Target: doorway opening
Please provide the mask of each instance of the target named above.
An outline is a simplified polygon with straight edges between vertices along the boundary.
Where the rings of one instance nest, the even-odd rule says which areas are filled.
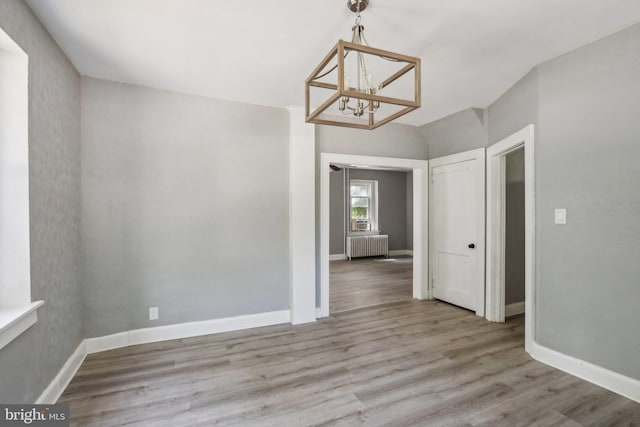
[[[530,125],[487,149],[487,227],[486,278],[486,319],[496,322],[504,322],[506,316],[515,314],[519,311],[525,311],[525,350],[531,352],[534,336],[534,306],[535,300],[534,261],[535,251],[534,230],[535,226],[534,171],[534,126]],[[522,187],[524,203],[523,212],[518,213],[518,208],[511,205],[518,203],[517,186],[511,185],[520,173],[524,180]],[[518,233],[517,215],[524,215],[523,233],[524,237],[524,248],[517,248],[517,239],[509,240],[510,234]],[[517,277],[522,274],[524,279],[524,303],[512,300],[522,298],[517,289]],[[518,271],[519,261],[512,258],[523,256],[523,272]],[[519,168],[517,157],[523,153],[522,162],[523,171],[513,170]],[[507,287],[510,282],[515,282],[512,290]]]
[[[504,220],[505,258],[504,262],[505,270],[504,276],[505,284],[504,302],[505,306],[505,318],[525,314],[525,257],[524,253],[525,247],[524,241],[525,237],[524,190],[524,147],[522,146],[500,157],[504,158],[505,192],[505,209]]]
[[[331,314],[388,303],[410,301],[413,297],[412,273],[413,269],[412,247],[413,209],[413,178],[411,170],[393,168],[377,169],[356,165],[332,164],[330,166],[330,256],[329,289]]]
[[[428,266],[426,261],[428,245],[427,209],[428,191],[426,180],[428,164],[426,160],[405,159],[328,153],[321,153],[320,209],[320,251],[319,286],[316,297],[319,303],[317,309],[317,317],[327,317],[330,313],[330,222],[331,213],[330,209],[331,165],[346,165],[352,167],[375,170],[391,170],[411,172],[412,196],[413,203],[412,210],[411,232],[413,260],[412,266],[411,295],[413,299],[425,299],[427,295],[427,288]]]

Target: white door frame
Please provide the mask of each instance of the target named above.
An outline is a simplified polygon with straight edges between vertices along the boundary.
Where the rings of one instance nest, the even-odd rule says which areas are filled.
[[[505,322],[505,268],[504,264],[505,254],[505,202],[506,196],[505,155],[519,148],[524,147],[525,165],[525,350],[530,353],[534,339],[535,311],[535,203],[534,144],[534,124],[526,127],[492,146],[487,148],[487,241],[486,264],[486,289],[487,319],[496,322]]]
[[[485,177],[485,148],[481,148],[429,160],[429,197],[431,198],[433,194],[431,188],[433,184],[432,173],[433,169],[439,166],[478,159],[480,159],[483,167],[478,172],[476,178],[480,184],[481,188],[484,189]],[[479,231],[478,239],[475,243],[479,254],[485,254],[485,237],[484,233],[485,227],[485,197],[484,190],[482,195],[478,195],[476,202],[479,207],[477,211],[481,214],[476,218],[477,222],[476,226]],[[480,258],[479,264],[480,272],[476,282],[476,315],[484,317],[485,313],[485,277],[484,264]],[[428,298],[433,300],[433,277],[431,276],[428,287]],[[429,253],[429,268],[433,275],[434,257],[435,253]],[[431,231],[434,224],[429,223],[430,232],[429,236],[435,236]],[[429,203],[430,209],[436,208],[430,199]]]
[[[318,317],[329,317],[329,238],[330,164],[354,164],[367,166],[373,168],[398,168],[413,172],[413,299],[425,299],[427,295],[428,262],[426,262],[428,254],[428,190],[427,181],[428,161],[420,160],[331,153],[321,153],[320,212],[320,300]]]

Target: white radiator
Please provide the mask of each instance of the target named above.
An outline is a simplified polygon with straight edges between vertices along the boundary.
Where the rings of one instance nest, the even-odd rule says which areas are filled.
[[[356,257],[378,256],[383,255],[388,257],[388,235],[368,235],[366,236],[347,236],[347,256],[349,259]]]

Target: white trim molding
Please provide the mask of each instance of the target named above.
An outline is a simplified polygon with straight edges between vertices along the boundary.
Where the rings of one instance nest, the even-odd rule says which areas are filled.
[[[291,314],[289,310],[278,311],[200,321],[175,324],[132,330],[105,336],[87,339],[87,350],[88,354],[134,345],[200,336],[224,332],[235,331],[279,324],[289,323]]]
[[[524,146],[525,154],[525,302],[524,306],[525,318],[525,350],[536,360],[612,391],[640,403],[640,381],[545,347],[535,342],[535,167],[535,130],[534,125],[529,125],[487,149],[487,233],[486,276],[487,320],[503,322],[505,315],[513,315],[514,305],[504,306],[504,224],[505,190],[504,155]]]
[[[182,323],[127,331],[106,336],[84,339],[65,363],[61,369],[36,401],[37,404],[51,404],[56,403],[78,370],[88,354],[140,344],[157,342],[247,329],[289,323],[291,316],[290,310],[269,312],[203,321]]]
[[[389,251],[389,255],[390,257],[395,256],[413,256],[413,251],[408,249],[404,249],[402,250],[391,250]]]
[[[0,191],[0,260],[0,349],[19,336],[37,321],[37,308],[42,305],[41,301],[32,302],[31,290],[29,176],[29,129],[28,125],[29,111],[29,57],[11,37],[0,28],[0,68],[2,75],[0,82],[0,177],[0,183],[4,183]]]
[[[68,359],[56,376],[35,402],[37,404],[55,404],[62,394],[84,361],[87,355],[86,340],[83,340],[78,346],[72,355]]]
[[[35,301],[25,307],[10,309],[0,309],[0,350],[37,322],[37,309],[44,304],[44,301]]]
[[[320,170],[321,181],[320,188],[320,312],[318,317],[329,317],[329,212],[330,190],[330,164],[351,164],[364,165],[373,169],[380,168],[391,168],[413,172],[413,244],[414,248],[413,279],[413,299],[425,299],[427,295],[428,264],[426,260],[428,252],[428,187],[427,183],[428,161],[424,160],[379,157],[358,155],[329,153],[321,153]]]
[[[576,358],[564,354],[548,348],[534,342],[530,353],[533,358],[541,362],[602,387],[635,401],[640,403],[640,381]]]
[[[520,302],[512,303],[505,306],[505,317],[508,317],[517,315],[525,313],[525,303],[526,302],[522,301]]]
[[[388,257],[407,256],[413,256],[413,250],[405,249],[401,249],[403,250],[390,250],[388,254],[390,256]],[[329,261],[337,261],[346,260],[349,258],[344,254],[332,254],[330,255],[329,256]]]
[[[207,321],[178,324],[128,331],[111,335],[83,340],[69,358],[56,376],[35,402],[38,404],[52,404],[57,401],[68,385],[88,354],[124,347],[131,345],[177,339],[286,323],[289,322],[290,314],[288,310],[217,319]],[[608,389],[640,403],[640,381],[622,375],[547,348],[534,342],[531,354],[536,360]],[[317,314],[320,318],[320,308]]]
[[[535,216],[534,125],[532,124],[491,146],[487,150],[487,189],[486,296],[486,318],[491,321],[504,322],[505,316],[504,287],[505,273],[504,269],[505,245],[505,155],[519,148],[524,147],[525,165],[525,348],[527,352],[531,353],[535,335]]]
[[[316,244],[315,227],[309,225],[309,212],[315,212],[316,197],[315,170],[315,125],[305,123],[303,109],[298,107],[290,107],[289,112],[289,242],[290,264],[289,270],[290,282],[290,297],[291,323],[298,324],[316,321]]]

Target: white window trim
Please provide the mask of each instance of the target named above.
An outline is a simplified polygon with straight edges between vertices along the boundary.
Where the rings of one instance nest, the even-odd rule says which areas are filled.
[[[0,130],[0,219],[0,306],[0,349],[15,339],[37,321],[37,308],[43,305],[43,301],[32,302],[31,297],[29,214],[29,172],[28,149],[28,55],[0,28],[0,94],[0,122],[5,124]]]
[[[380,233],[378,221],[378,180],[353,179],[349,179],[349,204],[348,208],[349,216],[348,235],[375,235]],[[350,190],[351,185],[367,185],[371,187],[370,202],[370,214],[371,230],[363,231],[351,231],[351,198],[352,198]]]
[[[37,309],[44,304],[44,301],[36,301],[25,307],[13,309],[0,309],[0,350],[37,322]]]

